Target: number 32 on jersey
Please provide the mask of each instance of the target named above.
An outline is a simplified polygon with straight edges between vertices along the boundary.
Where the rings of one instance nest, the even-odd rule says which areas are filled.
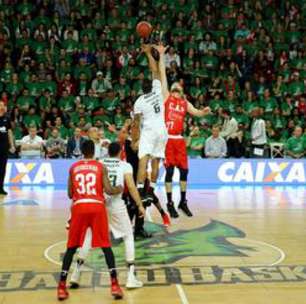
[[[96,175],[93,173],[84,174],[80,173],[75,176],[75,180],[77,181],[78,185],[77,190],[76,190],[79,194],[84,195],[84,194],[91,195],[96,195],[96,186],[95,188],[96,182]]]

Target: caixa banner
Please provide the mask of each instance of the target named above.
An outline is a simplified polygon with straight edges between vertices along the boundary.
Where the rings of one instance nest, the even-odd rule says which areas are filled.
[[[258,185],[265,184],[270,184],[305,185],[306,181],[306,159],[299,160],[283,159],[266,159],[262,160],[248,159],[243,159],[239,160],[229,159],[212,160],[208,159],[191,159],[189,162],[189,173],[188,180],[190,185],[210,184],[219,185],[247,185],[254,184]],[[69,169],[74,160],[22,160],[16,159],[8,162],[5,184],[10,185],[55,185],[66,186]],[[165,175],[165,169],[161,167],[159,183],[163,183]],[[174,182],[179,182],[179,172],[175,171]]]

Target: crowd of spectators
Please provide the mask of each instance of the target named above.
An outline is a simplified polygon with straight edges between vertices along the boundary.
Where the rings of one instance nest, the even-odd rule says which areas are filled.
[[[185,136],[187,140],[189,155],[193,157],[243,157],[252,156],[252,147],[260,154],[259,150],[270,143],[277,142],[283,144],[287,155],[291,157],[304,157],[306,149],[305,123],[306,117],[305,81],[306,69],[306,2],[301,0],[230,0],[224,1],[200,0],[120,0],[39,0],[33,1],[1,0],[0,5],[0,85],[1,99],[7,103],[13,123],[14,136],[19,144],[19,156],[24,157],[43,155],[50,157],[68,157],[77,156],[79,149],[79,140],[73,139],[87,135],[91,127],[97,128],[101,138],[111,141],[117,137],[116,133],[130,116],[136,97],[142,93],[142,81],[150,76],[146,57],[140,50],[141,41],[135,32],[137,21],[148,20],[157,31],[163,31],[165,42],[171,46],[166,57],[166,63],[169,85],[178,82],[183,86],[189,100],[197,107],[210,106],[213,113],[202,119],[187,119]],[[224,153],[224,140],[227,148]]]

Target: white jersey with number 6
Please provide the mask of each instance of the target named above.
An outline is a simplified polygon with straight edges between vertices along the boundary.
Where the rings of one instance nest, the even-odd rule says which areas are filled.
[[[124,187],[124,178],[125,174],[133,174],[133,170],[132,166],[128,163],[117,158],[104,158],[102,161],[103,165],[104,164],[108,171],[108,175],[110,182],[112,186],[120,186]],[[122,199],[122,194],[118,194],[120,195],[106,196],[107,206],[109,208],[113,210],[114,211],[119,211],[126,208],[124,201]]]
[[[137,99],[134,105],[134,115],[141,114],[142,119],[141,122],[141,130],[140,135],[139,150],[138,154],[139,158],[149,155],[156,158],[164,158],[165,148],[167,140],[167,129],[165,124],[164,103],[162,92],[161,82],[155,79],[152,83],[152,92],[141,96]]]
[[[155,79],[152,83],[152,92],[140,96],[136,101],[134,105],[134,114],[142,114],[142,130],[151,130],[162,131],[162,129],[166,129],[165,123],[164,110],[164,102],[162,94],[161,82]]]

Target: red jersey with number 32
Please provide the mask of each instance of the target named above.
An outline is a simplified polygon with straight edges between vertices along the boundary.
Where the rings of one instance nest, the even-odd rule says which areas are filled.
[[[70,175],[72,186],[72,201],[83,201],[90,200],[87,202],[96,201],[104,202],[103,185],[103,165],[99,161],[93,160],[80,160],[72,165],[70,169]]]
[[[180,135],[183,133],[184,129],[184,122],[187,112],[187,101],[181,98],[177,98],[173,96],[169,96],[165,103],[165,120],[169,136],[170,135]]]

